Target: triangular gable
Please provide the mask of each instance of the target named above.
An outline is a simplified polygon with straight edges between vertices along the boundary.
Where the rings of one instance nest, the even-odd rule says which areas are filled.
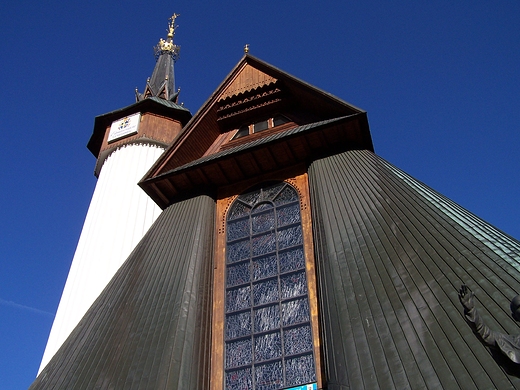
[[[222,100],[251,90],[257,88],[274,83],[278,80],[271,75],[267,74],[252,66],[246,63],[244,67],[238,72],[232,81],[221,93],[218,100]]]
[[[365,112],[248,54],[246,54],[224,80],[155,164],[140,183],[141,187],[162,207],[166,207],[172,199],[167,193],[178,193],[197,186],[191,178],[186,178],[182,188],[172,188],[173,183],[162,182],[169,172],[206,156],[217,153],[229,145],[234,132],[244,123],[252,123],[256,120],[278,114],[287,115],[291,119],[287,126],[276,129],[278,131],[358,114],[362,116],[361,122],[347,131],[356,133],[345,137],[351,144],[355,144],[359,147],[372,150],[373,148]],[[247,143],[272,134],[268,131],[240,139],[240,143]],[[202,172],[197,172],[197,180],[209,182]]]

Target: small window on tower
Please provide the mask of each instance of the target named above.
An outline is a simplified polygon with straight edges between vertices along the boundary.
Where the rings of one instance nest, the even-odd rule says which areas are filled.
[[[282,115],[276,115],[273,119],[273,124],[275,127],[289,122],[290,120],[286,117]]]
[[[249,126],[247,125],[242,125],[234,136],[233,139],[237,139],[248,135],[249,133]]]
[[[253,126],[254,132],[255,133],[268,129],[268,119],[256,122],[255,122]]]

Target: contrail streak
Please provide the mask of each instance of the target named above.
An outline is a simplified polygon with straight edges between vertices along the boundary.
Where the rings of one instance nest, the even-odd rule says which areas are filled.
[[[42,310],[28,306],[23,305],[10,301],[5,300],[1,298],[0,299],[0,304],[7,306],[13,307],[24,310],[29,311],[40,314],[53,317],[56,316],[52,313]]]

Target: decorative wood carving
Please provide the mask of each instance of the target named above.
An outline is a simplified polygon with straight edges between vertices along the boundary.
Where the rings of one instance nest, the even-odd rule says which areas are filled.
[[[252,90],[265,85],[276,82],[277,79],[255,68],[248,64],[244,67],[226,89],[221,93],[220,100],[248,91]]]
[[[260,99],[279,92],[282,91],[278,88],[274,88],[260,93],[257,93],[251,96],[245,97],[243,99],[233,100],[220,107],[219,107],[218,111],[222,111],[231,108],[235,107],[235,106],[248,103],[252,101]]]

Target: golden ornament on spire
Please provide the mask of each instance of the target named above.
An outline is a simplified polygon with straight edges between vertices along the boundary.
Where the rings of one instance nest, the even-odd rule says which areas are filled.
[[[244,53],[247,53],[245,54],[249,53],[249,44],[245,44],[244,49]]]
[[[169,19],[168,27],[167,31],[168,31],[167,39],[165,40],[161,38],[158,43],[154,49],[156,58],[158,58],[161,54],[170,53],[173,55],[174,61],[178,59],[180,47],[174,44],[173,39],[175,34],[175,30],[178,26],[175,25],[176,18],[181,15],[174,13]]]
[[[175,33],[175,27],[176,29],[175,22],[176,18],[180,16],[180,14],[178,14],[174,13],[170,19],[169,18],[170,22],[168,28],[168,38],[173,38]]]

